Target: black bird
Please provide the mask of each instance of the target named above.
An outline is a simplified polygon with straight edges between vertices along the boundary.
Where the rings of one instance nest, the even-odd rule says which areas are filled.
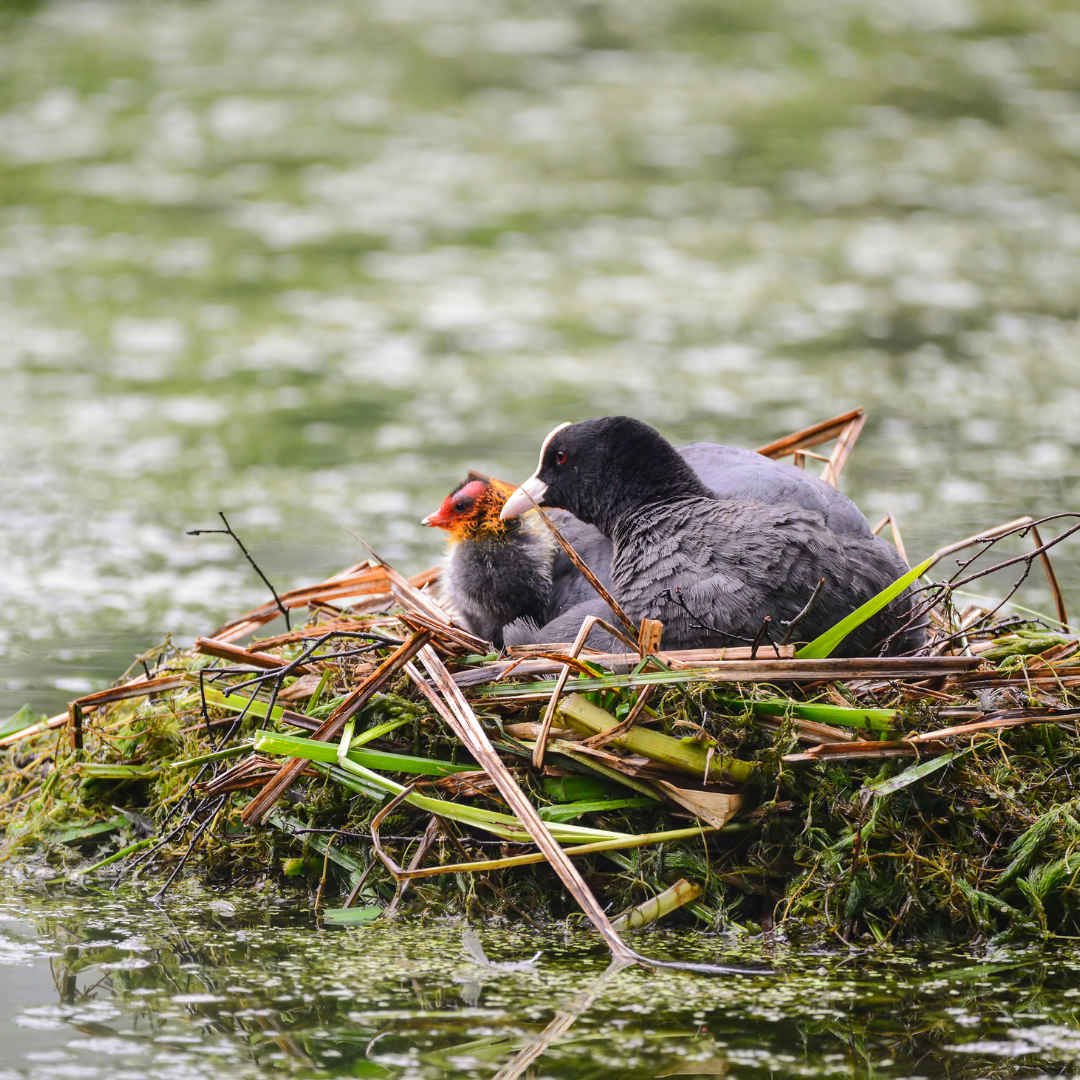
[[[449,543],[442,574],[442,602],[468,630],[494,642],[497,646],[573,640],[587,614],[613,621],[612,612],[556,544],[533,513],[503,521],[498,516],[513,488],[493,479],[466,480],[449,494],[438,511],[423,519],[423,524],[447,530]],[[768,503],[793,503],[821,514],[833,531],[871,537],[865,518],[843,494],[814,475],[742,448],[698,442],[677,451],[714,495],[725,498],[754,499]],[[612,542],[598,530],[561,510],[550,514],[568,541],[611,592]],[[589,642],[596,646],[614,645],[611,638],[596,632]]]
[[[645,617],[663,621],[665,648],[716,647],[755,641],[767,615],[775,637],[811,600],[821,580],[825,581],[793,635],[799,642],[813,639],[904,574],[908,568],[892,546],[872,534],[860,512],[839,493],[820,493],[823,505],[763,482],[755,493],[713,495],[679,453],[654,428],[632,418],[615,416],[559,426],[544,441],[536,474],[506,501],[500,516],[508,521],[534,505],[562,508],[595,527],[612,541],[612,595],[635,622]],[[905,626],[912,599],[908,591],[851,634],[837,650],[837,655],[854,656],[906,652],[925,643],[924,629]]]

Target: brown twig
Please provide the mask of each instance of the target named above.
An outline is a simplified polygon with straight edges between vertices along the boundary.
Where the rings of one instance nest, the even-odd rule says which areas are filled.
[[[763,642],[769,637],[769,630],[771,623],[771,615],[765,615],[751,645],[751,650],[750,660],[756,660],[758,650]]]
[[[616,726],[584,740],[583,745],[593,749],[598,749],[627,733],[635,724],[643,712],[654,689],[654,686],[647,686],[639,690],[636,700],[624,719]]]
[[[315,586],[307,586],[280,594],[279,600],[288,610],[335,598],[365,595],[390,595],[389,583],[383,567],[374,565],[367,559]],[[225,624],[211,636],[216,640],[234,641],[278,616],[276,603],[268,603],[249,611]]]
[[[563,692],[571,669],[570,664],[564,664],[559,674],[541,722],[540,729],[533,750],[533,766],[540,769],[543,765],[546,744],[560,696]],[[569,658],[575,660],[594,626],[600,620],[594,616],[588,616],[584,620],[570,651]]]
[[[337,837],[336,834],[330,836],[327,841],[324,851],[324,858],[321,876],[319,882],[313,906],[313,910],[317,917],[319,905],[321,901],[328,874],[330,851],[333,844]]]
[[[36,794],[40,791],[41,785],[38,784],[29,788],[13,798],[0,805],[0,811],[6,810],[15,805],[24,799]]]
[[[983,546],[981,550],[969,558],[959,562],[959,568],[948,581],[935,583],[916,591],[924,594],[922,599],[913,605],[908,620],[893,633],[887,641],[906,631],[913,624],[924,617],[959,589],[974,581],[1021,563],[1025,565],[1023,573],[1013,584],[1008,592],[991,611],[985,613],[964,631],[968,633],[977,632],[979,626],[990,621],[1010,600],[1026,579],[1036,558],[1044,559],[1048,550],[1080,530],[1080,523],[1075,524],[1048,542],[1038,544],[1031,552],[1010,558],[981,570],[962,577],[972,564],[1000,541],[1011,535],[1023,536],[1046,522],[1080,517],[1077,512],[1052,514],[1034,521],[1031,517],[1023,517],[978,534],[973,535],[937,550],[927,571],[949,554],[977,544]]]
[[[1037,548],[1043,548],[1040,558],[1046,576],[1053,595],[1058,620],[1063,629],[1068,629],[1068,618],[1061,589],[1048,552],[1041,538],[1037,526],[1033,523],[1031,529],[1031,534]]]
[[[288,661],[267,653],[252,651],[230,643],[210,638],[200,637],[195,640],[195,648],[200,653],[227,660],[231,663],[245,665],[266,670],[277,670],[289,667],[288,674],[307,674],[312,672],[313,668],[299,664],[290,665]]]
[[[347,908],[351,907],[359,895],[371,871],[375,865],[374,858],[365,869],[351,889],[342,906],[343,908]]]
[[[371,821],[370,830],[374,852],[390,872],[398,884],[410,877],[420,876],[415,868],[406,871],[383,849],[379,833],[379,829],[383,821],[407,799],[415,791],[416,783],[408,785],[385,806],[381,808]]]
[[[418,846],[411,859],[408,869],[412,871],[418,869],[422,864],[428,852],[433,845],[440,831],[444,827],[442,821],[438,816],[433,814],[429,819],[427,826]],[[398,880],[398,887],[392,900],[384,911],[384,918],[395,914],[409,886],[409,881],[406,877]]]
[[[903,560],[910,566],[910,562],[907,556],[900,531],[894,516],[891,511],[886,513],[882,519],[870,531],[875,535],[880,535],[886,524],[890,525],[895,547]]]
[[[815,446],[837,437],[844,429],[861,415],[865,415],[865,410],[860,407],[796,432],[757,448],[756,452],[772,459],[781,459],[792,454],[801,449]]]
[[[791,620],[787,622],[784,636],[781,640],[780,645],[788,645],[794,630],[798,623],[804,619],[812,610],[826,582],[826,577],[821,577],[817,585],[813,591],[807,603]],[[755,658],[752,653],[751,659]]]
[[[187,530],[187,535],[198,536],[205,534],[223,534],[232,537],[247,560],[272,594],[276,608],[285,619],[287,629],[291,629],[289,610],[283,603],[273,585],[255,561],[240,538],[229,524],[223,511],[217,512],[225,527],[224,529],[203,529]]]

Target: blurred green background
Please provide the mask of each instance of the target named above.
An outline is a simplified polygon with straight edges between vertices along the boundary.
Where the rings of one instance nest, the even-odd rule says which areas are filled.
[[[612,0],[526,4],[501,0],[24,2],[0,6],[0,716],[27,700],[52,712],[73,692],[104,684],[168,631],[187,638],[263,599],[261,585],[225,539],[184,535],[224,510],[280,586],[314,580],[360,557],[350,528],[408,573],[434,562],[442,540],[418,524],[470,465],[519,481],[531,472],[540,438],[558,421],[621,411],[652,421],[675,441],[703,438],[752,446],[861,403],[871,416],[843,482],[871,518],[893,509],[913,559],[954,538],[1020,514],[1077,509],[1080,418],[1080,14],[1075,3],[956,0]],[[1069,601],[1080,602],[1080,547],[1056,557]],[[1043,581],[1032,582],[1026,602],[1049,604]]]

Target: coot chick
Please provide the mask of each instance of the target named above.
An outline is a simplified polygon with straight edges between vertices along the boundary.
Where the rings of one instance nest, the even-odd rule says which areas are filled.
[[[439,510],[423,519],[422,524],[446,530],[449,542],[441,576],[441,602],[466,629],[501,648],[504,644],[522,644],[543,640],[564,640],[538,636],[542,627],[545,633],[564,633],[562,616],[567,616],[571,640],[588,613],[611,621],[614,615],[563,552],[534,512],[503,521],[499,513],[514,488],[497,480],[467,480],[447,496]],[[598,530],[556,510],[550,517],[608,590],[613,586],[610,578],[611,544]]]
[[[816,637],[905,573],[908,568],[893,547],[845,513],[834,522],[829,509],[815,509],[795,500],[713,495],[679,454],[654,428],[632,418],[615,416],[559,426],[544,441],[536,474],[507,500],[500,515],[507,521],[536,504],[564,509],[597,528],[613,542],[613,596],[635,622],[645,617],[663,621],[665,648],[716,647],[753,641],[768,615],[776,634],[805,607],[822,577],[826,580],[811,608],[798,624],[794,638],[805,641]],[[904,652],[924,644],[925,632],[918,626],[900,632],[912,603],[907,592],[846,638],[836,655],[855,656]]]

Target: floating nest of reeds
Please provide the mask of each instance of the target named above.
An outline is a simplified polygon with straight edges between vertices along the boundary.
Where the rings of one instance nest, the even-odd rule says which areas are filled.
[[[437,570],[408,579],[374,558],[319,584],[283,594],[183,650],[167,645],[147,655],[112,688],[80,698],[61,716],[41,720],[23,710],[0,729],[2,857],[40,887],[142,880],[161,893],[191,876],[211,885],[311,889],[327,923],[458,915],[539,922],[584,910],[618,955],[620,929],[663,916],[707,928],[816,934],[872,944],[924,936],[1080,935],[1080,794],[1072,780],[1080,761],[1080,642],[1070,630],[1047,551],[1080,527],[1074,515],[1022,520],[944,548],[921,566],[921,610],[932,622],[931,644],[918,656],[831,660],[828,643],[672,652],[657,648],[656,626],[616,627],[626,651],[602,654],[574,642],[512,649],[501,655],[451,622],[432,596]],[[998,568],[1015,567],[1018,585],[1038,561],[1046,571],[1057,602],[1057,619],[1006,613],[1007,604],[957,606],[956,589]],[[805,453],[823,431],[842,436],[828,465],[834,480],[852,444],[850,415],[772,445],[780,453]],[[1001,538],[1032,536],[1028,552],[976,570]],[[275,636],[238,644],[287,611],[307,620]],[[931,569],[942,556],[967,549],[950,581],[931,581]],[[1048,523],[1057,536],[1044,543],[1038,528]]]

